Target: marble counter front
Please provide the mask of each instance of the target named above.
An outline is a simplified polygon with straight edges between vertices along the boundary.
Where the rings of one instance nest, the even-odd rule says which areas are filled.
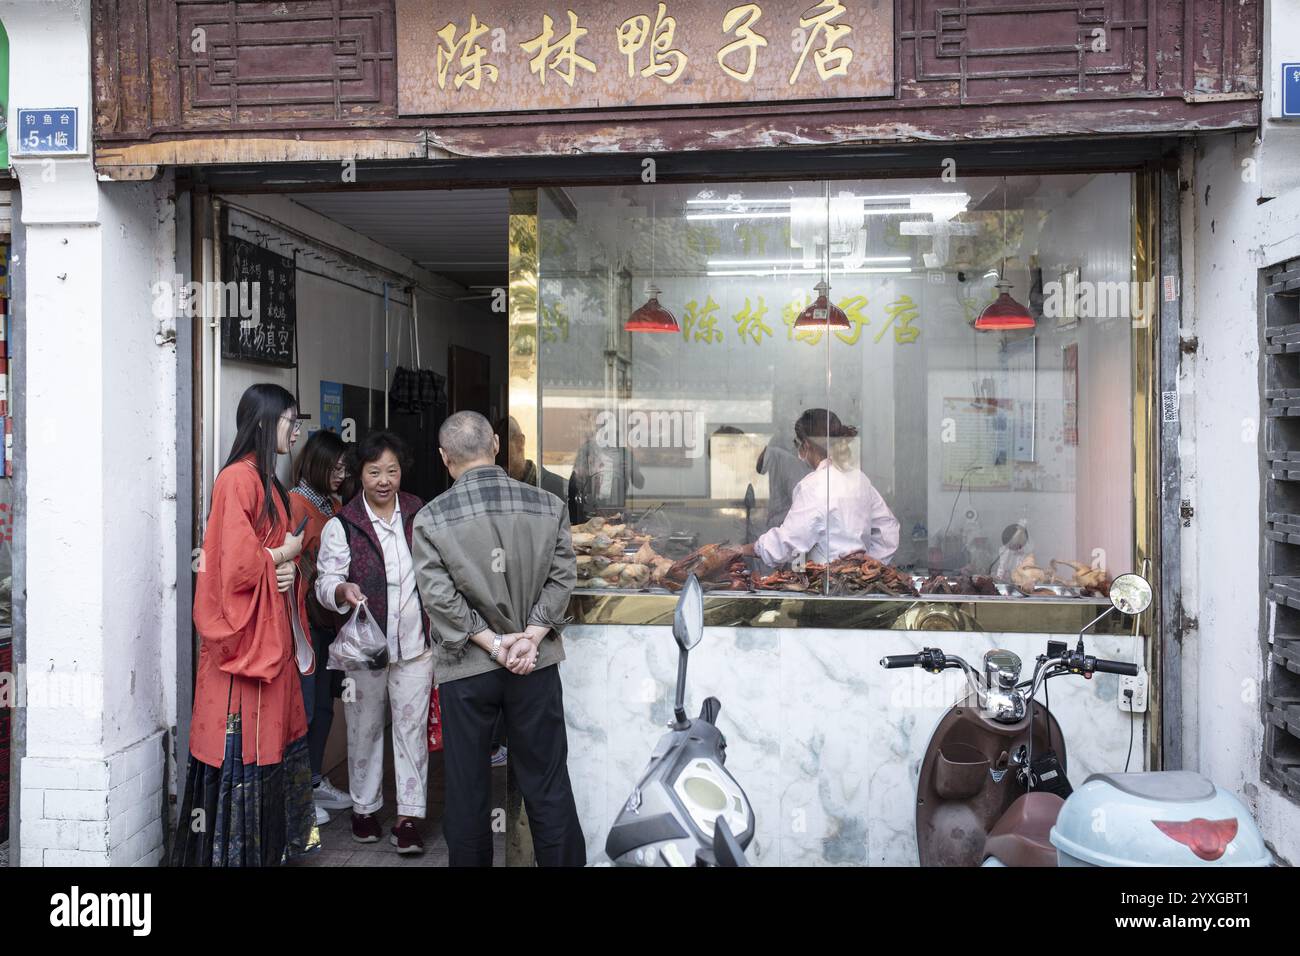
[[[977,664],[983,652],[998,645],[1019,654],[1029,675],[1035,655],[1044,652],[1049,635],[710,627],[689,661],[686,710],[694,717],[706,695],[722,702],[720,725],[728,741],[727,766],[750,796],[758,827],[747,856],[757,865],[917,865],[914,814],[915,782],[931,731],[945,710],[965,691],[959,670],[935,676],[916,669],[884,670],[877,661],[884,655],[912,653],[932,645]],[[566,661],[561,665],[569,747],[569,769],[590,857],[602,852],[609,825],[628,796],[671,716],[678,649],[667,626],[571,625],[565,629]],[[1068,745],[1068,777],[1076,787],[1092,772],[1124,769],[1130,738],[1130,716],[1118,709],[1118,677],[1100,674],[1089,680],[1067,675],[1050,682],[1050,700]],[[1140,640],[1125,636],[1088,637],[1089,654],[1123,661],[1142,661]],[[1143,769],[1145,732],[1142,714],[1134,718],[1131,770]]]

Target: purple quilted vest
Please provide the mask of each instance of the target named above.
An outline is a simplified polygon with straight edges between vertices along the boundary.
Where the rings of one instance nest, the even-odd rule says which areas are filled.
[[[359,493],[339,511],[338,515],[347,536],[350,554],[348,581],[355,583],[360,587],[367,600],[367,607],[374,620],[385,633],[388,619],[386,569],[382,548],[363,501],[363,494]],[[417,496],[399,491],[398,498],[408,550],[412,547],[413,522],[424,503]],[[421,604],[421,618],[426,647],[430,644],[429,622]]]

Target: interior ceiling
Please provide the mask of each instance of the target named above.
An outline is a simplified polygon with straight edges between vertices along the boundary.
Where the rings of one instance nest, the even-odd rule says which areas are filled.
[[[464,286],[504,286],[508,278],[508,190],[494,190],[467,190],[339,191],[297,194],[291,197],[301,205],[354,230],[426,268]]]

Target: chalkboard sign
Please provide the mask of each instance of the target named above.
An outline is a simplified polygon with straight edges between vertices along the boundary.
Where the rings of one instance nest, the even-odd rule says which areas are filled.
[[[223,274],[221,343],[222,357],[283,367],[294,367],[296,327],[296,271],[293,260],[233,236],[227,236],[223,244],[222,270]]]

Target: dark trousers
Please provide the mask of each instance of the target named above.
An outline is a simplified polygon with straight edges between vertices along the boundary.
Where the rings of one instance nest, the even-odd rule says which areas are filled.
[[[313,675],[300,675],[308,730],[307,736],[313,785],[320,779],[324,752],[332,724],[334,706],[331,688],[333,672],[327,670],[328,649],[335,637],[335,632],[312,625],[311,632],[315,654],[316,666]]]
[[[559,667],[555,664],[527,675],[513,675],[502,666],[486,673],[439,684],[444,732],[445,804],[443,823],[451,866],[491,866],[493,857],[490,753],[494,723],[502,713],[510,748],[509,759],[525,805],[539,866],[583,866],[586,862],[586,849],[567,769],[567,744]]]

